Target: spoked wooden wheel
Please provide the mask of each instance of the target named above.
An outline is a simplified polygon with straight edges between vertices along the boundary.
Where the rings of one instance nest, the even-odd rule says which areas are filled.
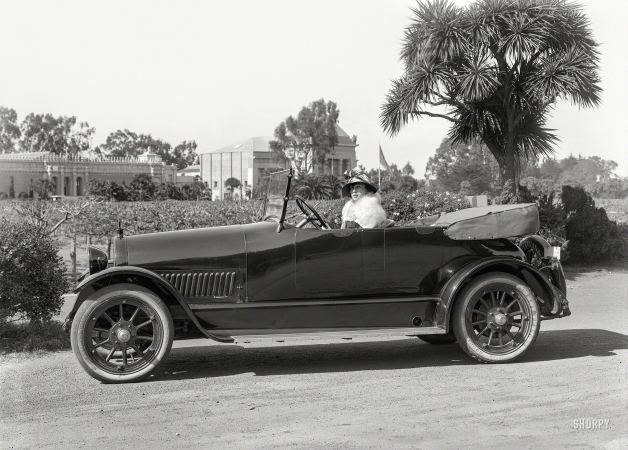
[[[528,350],[537,338],[540,326],[539,309],[533,292],[523,281],[511,275],[503,273],[484,274],[472,281],[461,293],[455,303],[452,317],[454,331],[458,341],[464,351],[477,360],[483,362],[509,362],[519,357]]]
[[[140,287],[125,285],[116,285],[98,292],[96,297],[85,301],[79,309],[73,323],[71,337],[73,350],[83,368],[94,378],[107,382],[121,382],[136,381],[147,377],[166,357],[171,347],[173,338],[173,327],[172,320],[165,304],[153,293]]]

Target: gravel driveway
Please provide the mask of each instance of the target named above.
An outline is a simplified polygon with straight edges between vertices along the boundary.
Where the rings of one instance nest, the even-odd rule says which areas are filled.
[[[416,338],[340,341],[293,341],[289,343],[230,345],[200,340],[175,343],[169,359],[158,374],[145,383],[105,386],[83,372],[71,352],[34,356],[8,356],[0,359],[0,448],[368,448],[595,448],[628,449],[628,274],[602,270],[585,273],[567,272],[572,317],[544,322],[538,340],[530,352],[518,362],[504,365],[481,365],[472,362],[457,345],[429,346]]]

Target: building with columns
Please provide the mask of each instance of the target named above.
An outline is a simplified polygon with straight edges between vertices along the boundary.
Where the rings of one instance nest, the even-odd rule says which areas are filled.
[[[15,198],[37,197],[30,186],[39,180],[48,179],[55,187],[55,192],[51,195],[68,196],[83,196],[89,180],[96,179],[114,181],[119,184],[130,183],[135,175],[142,173],[149,173],[155,182],[176,182],[177,166],[164,164],[160,157],[151,151],[147,152],[136,158],[87,158],[79,156],[71,156],[59,155],[49,152],[37,152],[0,154],[0,198],[10,197],[12,192]]]
[[[260,183],[266,170],[279,170],[290,167],[288,163],[284,165],[278,164],[272,157],[269,142],[275,138],[268,136],[254,137],[217,149],[212,150],[198,151],[200,159],[200,171],[202,180],[207,182],[212,191],[213,200],[224,199],[231,195],[235,198],[244,198],[246,192]],[[341,178],[344,171],[357,166],[356,149],[357,145],[341,127],[336,125],[338,140],[333,152],[327,155],[324,166],[313,169],[315,174],[332,174]],[[235,178],[243,185],[232,194],[225,188],[225,181],[230,178]]]

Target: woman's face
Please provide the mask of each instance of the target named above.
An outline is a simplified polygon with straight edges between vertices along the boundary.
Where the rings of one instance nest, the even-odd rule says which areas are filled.
[[[352,185],[351,185],[350,189],[351,193],[351,196],[354,201],[358,200],[366,195],[366,189],[365,184],[361,183],[356,183]]]

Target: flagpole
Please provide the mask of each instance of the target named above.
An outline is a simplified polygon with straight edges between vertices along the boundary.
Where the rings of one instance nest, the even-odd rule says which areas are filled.
[[[378,189],[382,190],[381,189],[381,165],[380,158],[381,148],[381,144],[378,140]]]

